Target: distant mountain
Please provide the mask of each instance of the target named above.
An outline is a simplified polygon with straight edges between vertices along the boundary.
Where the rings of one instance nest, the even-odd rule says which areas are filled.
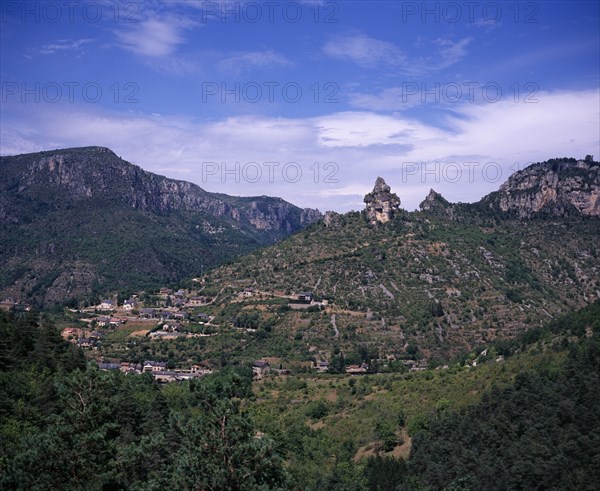
[[[290,340],[302,339],[298,347],[314,346],[317,350],[329,350],[337,344],[341,352],[355,352],[361,345],[384,356],[443,357],[484,344],[497,337],[510,336],[600,299],[600,220],[598,216],[598,162],[561,159],[533,165],[511,177],[498,191],[473,204],[452,204],[432,190],[421,205],[421,212],[407,212],[398,208],[400,201],[381,177],[365,199],[366,210],[342,215],[328,212],[322,221],[275,245],[216,269],[206,276],[206,285],[251,285],[258,291],[288,294],[308,290],[334,304],[336,337],[329,316],[318,314],[311,318],[310,327],[290,331]],[[306,313],[286,312],[282,326],[305,326]]]
[[[0,158],[0,291],[2,296],[18,300],[33,299],[46,304],[116,288],[134,289],[161,284],[196,275],[209,268],[278,240],[320,219],[322,215],[316,210],[299,208],[279,198],[267,197],[236,197],[208,192],[189,182],[174,180],[148,172],[122,159],[105,147],[85,147],[27,154]]]

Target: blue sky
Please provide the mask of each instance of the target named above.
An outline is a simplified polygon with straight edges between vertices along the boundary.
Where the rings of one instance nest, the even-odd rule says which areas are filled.
[[[75,146],[103,145],[147,170],[196,183],[208,190],[239,195],[278,195],[298,205],[340,211],[363,208],[362,199],[380,174],[400,197],[404,208],[414,209],[432,187],[452,201],[475,201],[496,188],[513,172],[533,162],[564,156],[600,158],[600,2],[497,2],[309,1],[281,2],[131,1],[1,1],[1,80],[0,151],[3,155]]]

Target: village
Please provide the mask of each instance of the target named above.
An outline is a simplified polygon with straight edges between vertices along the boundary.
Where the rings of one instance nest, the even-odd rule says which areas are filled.
[[[219,368],[208,363],[195,363],[184,366],[175,366],[164,359],[144,359],[135,363],[114,357],[105,357],[102,348],[106,337],[119,331],[126,332],[126,339],[144,339],[151,342],[163,342],[195,338],[208,338],[218,336],[221,325],[211,313],[219,294],[227,288],[234,292],[227,298],[230,303],[245,303],[255,300],[281,300],[290,310],[305,311],[335,307],[330,299],[318,298],[310,291],[301,291],[291,294],[280,292],[262,292],[248,286],[228,285],[215,294],[203,294],[203,288],[193,289],[175,289],[164,287],[150,294],[141,292],[120,300],[118,295],[108,296],[97,304],[78,309],[70,309],[71,314],[79,314],[76,326],[63,327],[61,337],[87,352],[89,358],[94,360],[101,370],[118,370],[125,373],[143,374],[148,373],[157,381],[163,383],[182,381],[212,373]],[[265,355],[252,361],[252,369],[255,379],[260,380],[269,375],[290,375],[290,367],[284,367],[279,358]],[[302,363],[302,368],[320,374],[331,372],[331,351],[320,350],[315,346],[308,346],[313,361]],[[341,371],[349,375],[359,375],[373,373],[366,362],[345,364]],[[412,372],[423,371],[429,367],[424,359],[401,359],[404,370]],[[257,328],[236,325],[235,319],[228,319],[227,326],[240,332],[255,333]],[[333,314],[332,321],[335,337],[339,336]],[[474,359],[469,363],[476,366],[478,360]],[[393,360],[387,359],[379,362],[386,363]],[[11,302],[9,307],[14,308],[15,304]]]
[[[172,289],[167,287],[161,289],[147,302],[148,295],[133,295],[119,304],[117,296],[103,299],[98,305],[94,305],[75,311],[84,315],[78,319],[86,327],[65,327],[61,332],[62,337],[82,349],[90,352],[90,357],[95,359],[100,370],[118,370],[125,373],[143,374],[148,372],[156,381],[164,383],[188,380],[214,372],[214,367],[197,364],[184,368],[176,368],[169,366],[168,362],[156,360],[146,360],[140,363],[106,359],[100,354],[103,340],[107,334],[127,325],[135,325],[136,329],[131,332],[130,337],[145,337],[153,341],[167,341],[182,338],[209,337],[218,335],[215,331],[218,325],[212,323],[215,317],[202,310],[214,303],[215,297],[203,295],[201,290]],[[277,295],[288,300],[289,308],[299,310],[330,305],[327,299],[315,300],[313,293],[309,291],[302,291],[293,295]],[[252,362],[253,376],[259,380],[270,374],[288,375],[290,371],[282,367],[277,358],[265,357]],[[240,301],[274,295],[246,287],[238,290],[233,301]],[[329,372],[330,362],[318,356],[310,368],[319,373]],[[349,365],[344,369],[350,376],[368,373],[368,365],[363,363],[359,365]],[[203,332],[192,332],[191,325],[204,327]],[[256,329],[244,328],[248,332],[252,332]]]

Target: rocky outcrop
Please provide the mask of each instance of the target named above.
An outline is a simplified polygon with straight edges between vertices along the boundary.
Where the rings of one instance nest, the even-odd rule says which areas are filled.
[[[432,189],[431,188],[429,193],[423,202],[421,202],[419,206],[420,210],[425,211],[431,211],[446,210],[452,206],[443,196]]]
[[[326,227],[335,227],[339,225],[339,220],[341,215],[335,212],[331,211],[327,211],[323,217],[323,221]]]
[[[300,221],[301,225],[306,226],[319,221],[323,218],[323,214],[317,209],[307,208],[303,208],[300,217]]]
[[[94,282],[97,281],[97,276],[93,269],[86,265],[76,264],[68,271],[64,271],[60,273],[48,288],[45,293],[44,300],[44,304],[49,305],[55,303],[59,303],[69,298],[81,298],[91,293]]]
[[[250,202],[250,206],[238,209],[241,219],[246,219],[258,230],[276,230],[283,231],[288,234],[315,222],[321,219],[322,215],[318,210],[310,209],[300,209],[281,199],[276,198],[260,197]]]
[[[534,164],[514,174],[502,185],[498,191],[488,196],[482,201],[490,207],[498,209],[502,211],[515,213],[522,218],[527,218],[541,213],[556,216],[563,216],[570,213],[576,213],[587,216],[600,216],[600,164],[588,156],[585,160],[565,159],[557,159],[542,163]]]
[[[400,199],[396,194],[391,192],[390,186],[386,184],[383,178],[377,177],[373,191],[365,196],[364,201],[366,204],[366,213],[368,218],[372,224],[378,223],[386,223],[390,221],[401,203]]]

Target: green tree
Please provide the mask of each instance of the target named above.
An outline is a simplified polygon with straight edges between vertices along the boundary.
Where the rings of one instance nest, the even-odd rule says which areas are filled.
[[[369,491],[395,491],[399,489],[405,481],[407,474],[407,468],[404,460],[385,456],[373,456],[368,459],[363,472],[367,480],[367,484]]]
[[[394,431],[393,425],[389,421],[385,420],[381,420],[376,423],[375,429],[375,433],[376,437],[382,441],[381,449],[385,452],[390,452],[394,449],[396,445],[398,440]]]
[[[192,416],[188,418],[173,418],[172,427],[181,439],[181,445],[177,457],[166,474],[171,487],[184,490],[210,489],[229,490],[286,489],[290,484],[290,479],[272,441],[263,435],[257,434],[247,414],[241,410],[239,396],[248,395],[251,389],[251,378],[246,374],[235,371],[228,371],[206,381],[202,381],[194,389],[194,396],[202,416]]]

